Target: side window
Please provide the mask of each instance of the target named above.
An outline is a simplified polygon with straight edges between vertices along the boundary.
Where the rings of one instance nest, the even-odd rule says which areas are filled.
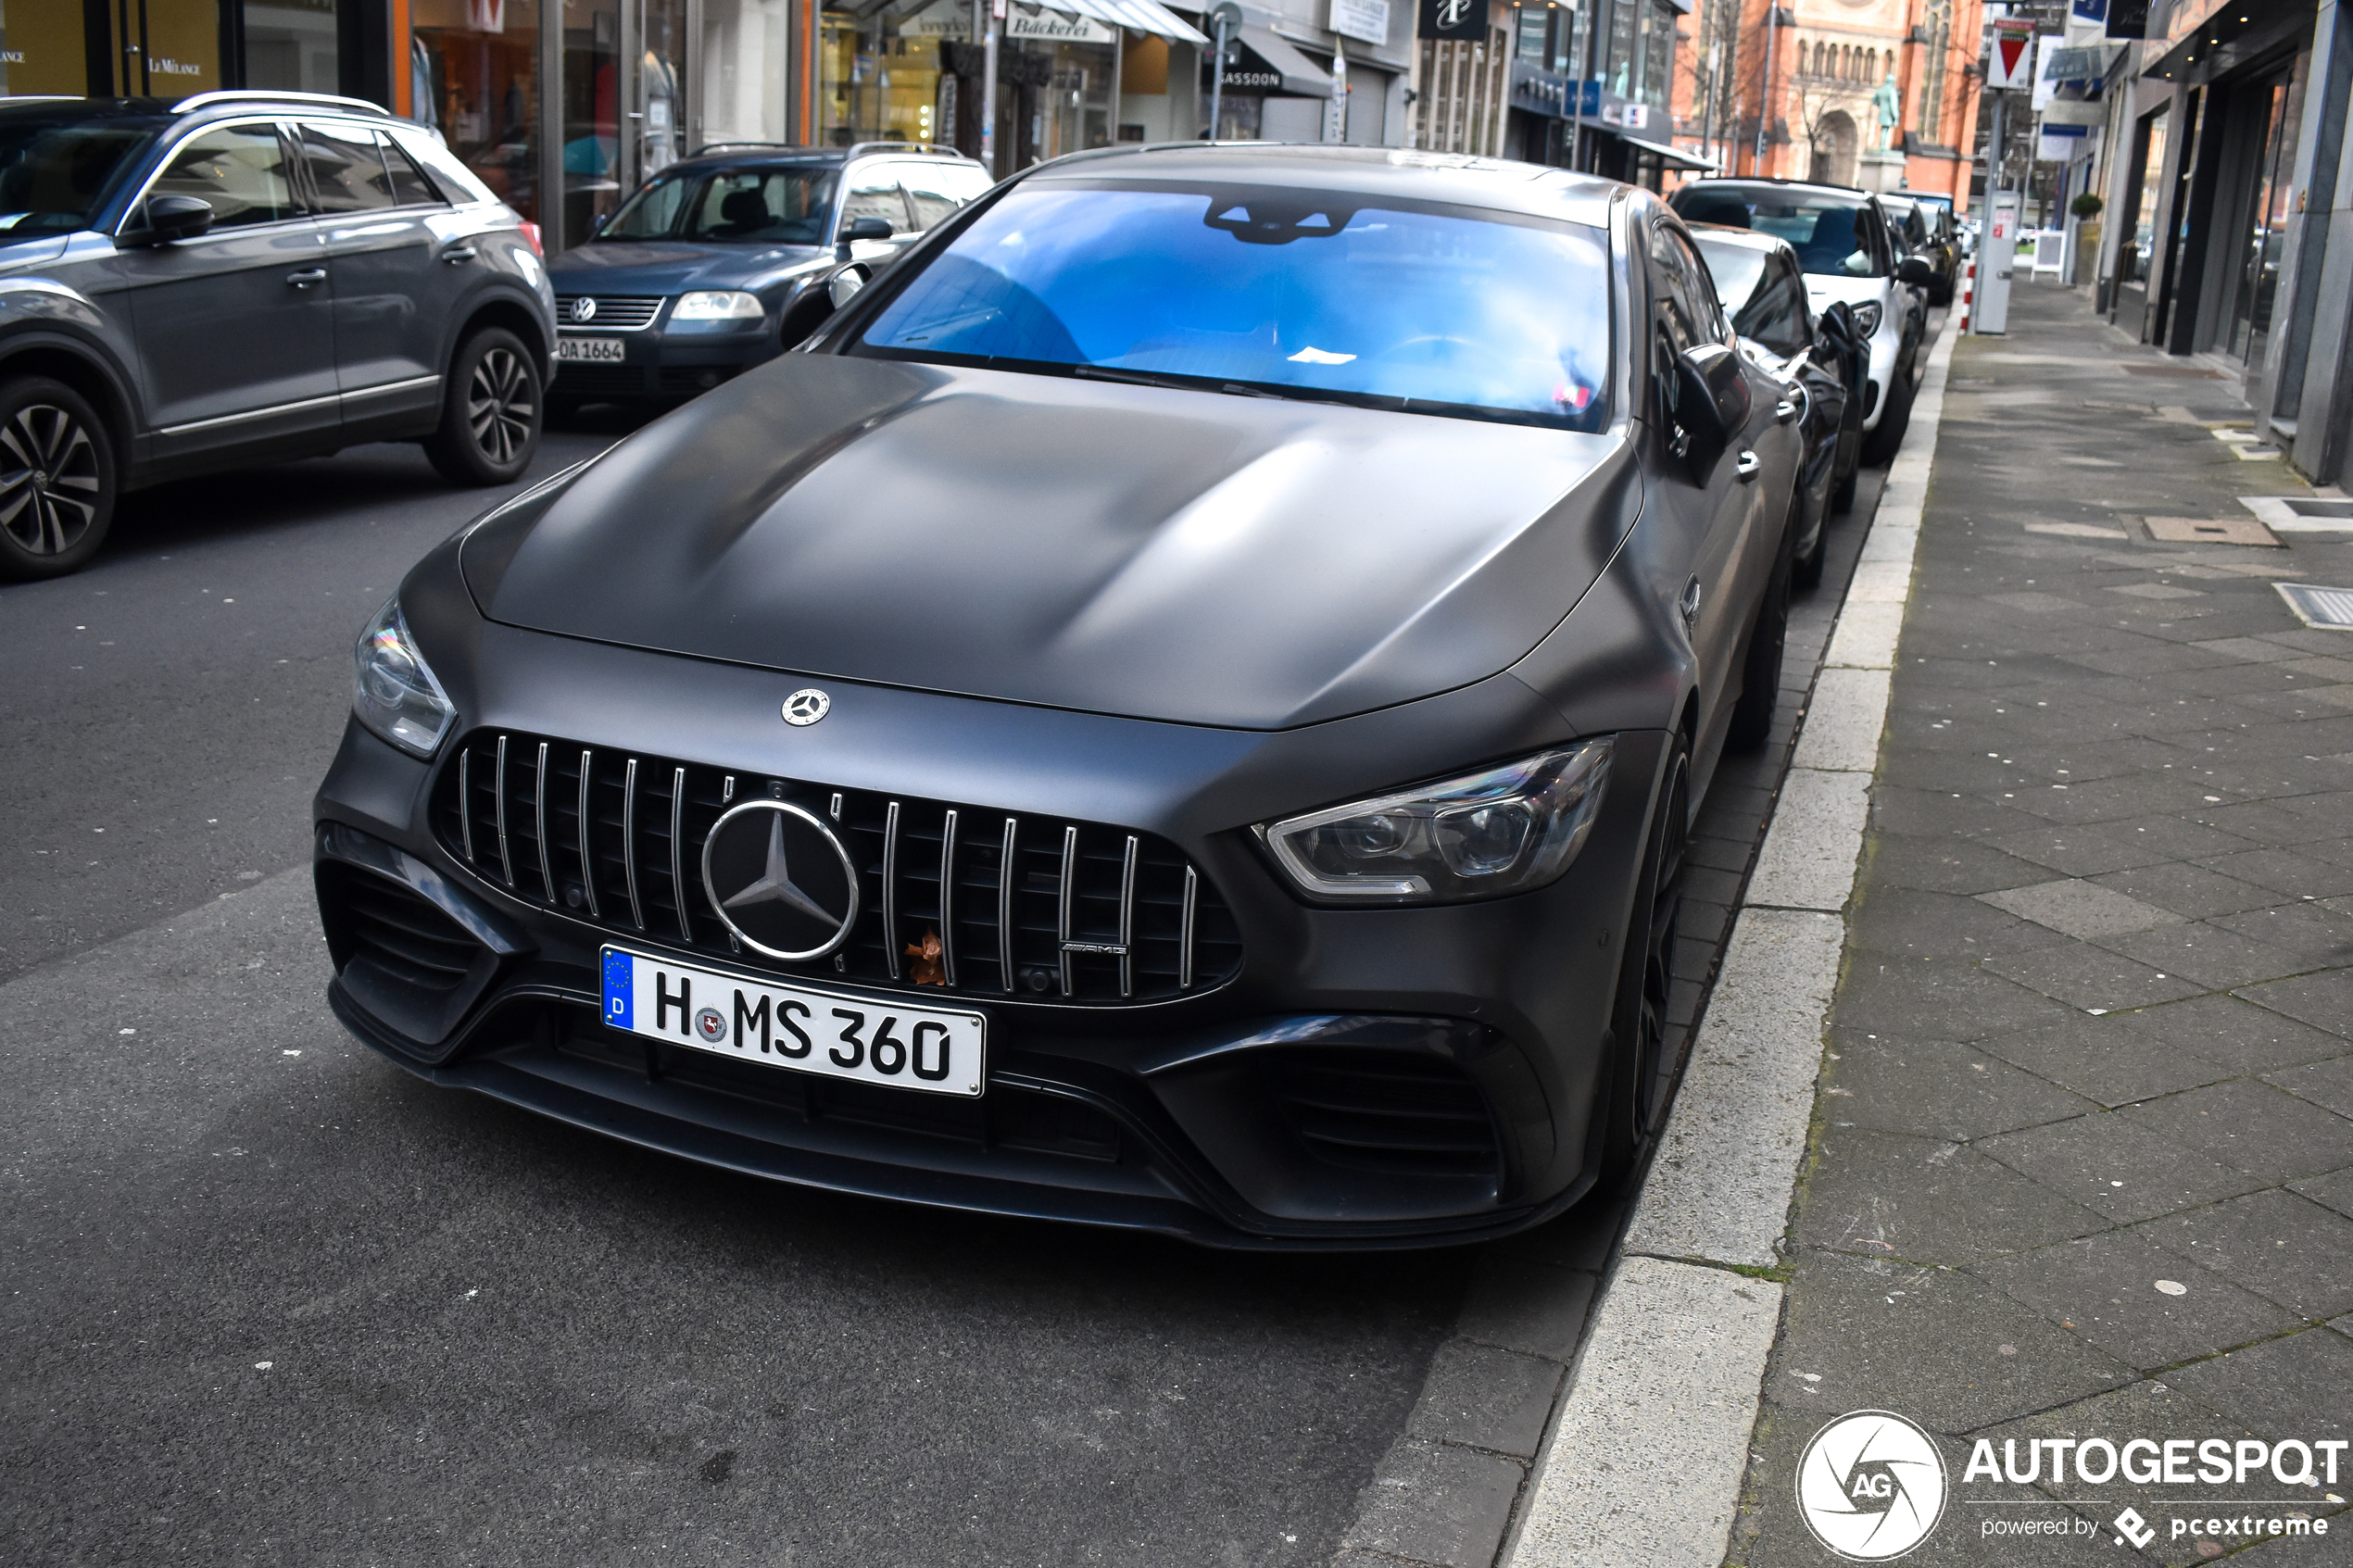
[[[1730,343],[1732,334],[1716,292],[1712,274],[1696,253],[1687,236],[1670,232],[1668,236],[1682,258],[1684,272],[1690,280],[1703,340],[1717,343]]]
[[[1710,314],[1704,308],[1689,256],[1677,236],[1661,226],[1651,229],[1649,245],[1653,290],[1653,316],[1673,354],[1680,355],[1714,336],[1708,330]]]
[[[195,137],[177,150],[151,188],[151,194],[186,195],[205,200],[213,211],[212,227],[217,230],[279,221],[296,216],[283,146],[273,125],[251,125],[220,129]]]
[[[1793,265],[1783,256],[1769,257],[1761,284],[1745,308],[1739,328],[1748,337],[1782,356],[1793,355],[1806,347],[1811,337],[1806,297]]]
[[[916,229],[926,232],[945,220],[988,188],[988,179],[981,171],[952,164],[911,162],[900,165],[897,170],[913,209]]]
[[[889,163],[878,163],[852,169],[843,203],[841,220],[845,226],[853,219],[877,216],[889,223],[895,234],[907,232],[912,229],[906,203],[893,168]]]
[[[298,132],[302,157],[309,176],[313,203],[321,213],[347,214],[389,208],[396,204],[384,157],[371,129],[345,125],[303,123]]]
[[[402,206],[445,205],[430,181],[396,141],[381,132],[377,135],[390,179],[390,186],[396,204]]]

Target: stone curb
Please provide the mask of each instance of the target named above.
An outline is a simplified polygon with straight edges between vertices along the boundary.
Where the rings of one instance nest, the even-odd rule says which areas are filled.
[[[1563,1398],[1504,1562],[1511,1568],[1556,1568],[1605,1562],[1613,1568],[1716,1568],[1725,1557],[1783,1291],[1774,1280],[1800,1168],[1867,812],[1869,781],[1876,762],[1956,332],[1945,332],[1931,356],[1905,448],[1892,469],[1832,636],[1793,759],[1659,1148]]]

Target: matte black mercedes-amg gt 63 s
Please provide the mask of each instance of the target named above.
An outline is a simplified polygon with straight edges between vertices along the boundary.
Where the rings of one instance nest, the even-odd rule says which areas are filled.
[[[818,336],[487,515],[421,561],[359,643],[355,716],[316,802],[316,870],[341,1019],[413,1072],[648,1147],[782,1181],[959,1208],[1147,1228],[1233,1247],[1419,1246],[1530,1225],[1639,1164],[1675,1070],[1661,1044],[1687,822],[1723,747],[1762,738],[1783,644],[1798,435],[1777,386],[1740,353],[1688,233],[1646,193],[1554,169],[1378,149],[1228,146],[1108,149],[1044,165],[967,208],[844,303]]]

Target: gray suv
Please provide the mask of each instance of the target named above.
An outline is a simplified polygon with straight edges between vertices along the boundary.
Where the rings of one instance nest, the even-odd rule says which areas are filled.
[[[553,301],[537,234],[426,132],[360,101],[296,94],[221,91],[181,100],[24,100],[0,105],[0,577],[49,577],[80,569],[100,547],[121,491],[171,478],[387,440],[419,440],[441,474],[459,484],[497,485],[521,477],[537,447],[553,335]]]

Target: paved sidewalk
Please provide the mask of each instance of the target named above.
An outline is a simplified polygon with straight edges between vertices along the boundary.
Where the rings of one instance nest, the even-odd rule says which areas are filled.
[[[1953,1481],[1944,1520],[1906,1563],[2196,1562],[2242,1551],[2258,1564],[2353,1563],[2353,1457],[2340,1457],[2335,1485],[2054,1485],[1962,1476],[1972,1444],[2045,1437],[2353,1439],[2353,633],[2305,630],[2271,583],[2353,583],[2353,535],[2293,534],[2286,548],[2158,542],[2145,519],[2249,519],[2237,496],[2304,493],[2278,460],[2246,459],[2211,426],[2247,419],[2233,384],[2128,343],[2057,286],[2020,286],[2007,339],[1965,339],[1955,354],[1805,1173],[1782,1261],[1790,1283],[1729,1562],[1758,1568],[1833,1562],[1799,1517],[1792,1488],[1801,1449],[1830,1418],[1864,1408],[1900,1411],[1939,1436]],[[2252,1542],[2212,1516],[2330,1517],[2327,1538]],[[2068,1537],[1985,1537],[1987,1520],[2084,1519]],[[2159,1528],[2144,1553],[2118,1545],[2110,1521],[2129,1504]]]

